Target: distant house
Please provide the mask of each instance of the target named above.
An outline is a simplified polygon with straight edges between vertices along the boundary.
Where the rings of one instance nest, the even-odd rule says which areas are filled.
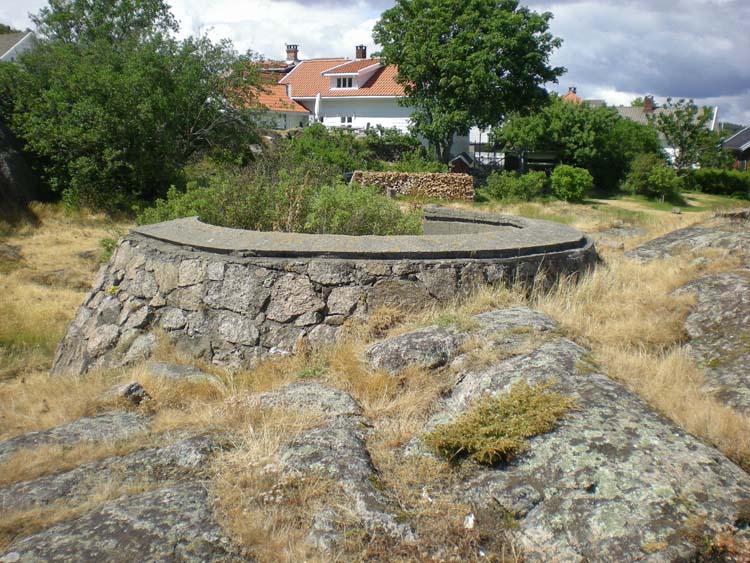
[[[563,96],[561,98],[562,101],[579,105],[584,103],[584,101],[581,97],[577,95],[577,89],[574,85],[573,87],[569,87],[568,92]]]
[[[615,106],[620,116],[642,124],[649,124],[649,118],[664,113],[670,113],[672,109],[659,106],[655,104],[653,96],[645,96],[643,100],[643,106],[638,107],[624,106]],[[716,129],[718,121],[718,106],[712,107],[712,115],[706,127],[712,132]]]
[[[735,156],[736,162],[736,168],[743,170],[748,170],[748,162],[750,159],[750,127],[746,127],[725,140],[722,145],[726,149],[730,151]]]
[[[653,96],[645,96],[643,99],[643,106],[638,107],[624,106],[617,106],[616,109],[621,117],[646,125],[650,124],[650,119],[661,114],[667,114],[671,112],[671,108],[656,106]],[[706,127],[710,131],[716,130],[718,119],[718,106],[712,107],[712,115]],[[659,136],[662,142],[663,147],[670,159],[674,159],[677,150],[676,147],[668,146],[663,135],[660,132]]]
[[[258,94],[258,101],[266,111],[260,113],[259,121],[261,126],[271,129],[287,129],[306,126],[309,122],[310,112],[306,107],[288,97],[286,86],[267,79]],[[263,75],[265,79],[268,75]]]
[[[15,62],[21,54],[33,49],[36,43],[36,38],[34,32],[28,31],[24,32],[19,32],[0,34],[0,62]]]
[[[260,96],[260,101],[268,110],[269,121],[279,126],[296,126],[307,118],[307,123],[320,123],[327,127],[363,130],[379,126],[404,132],[408,130],[413,109],[399,104],[399,100],[404,96],[403,87],[395,81],[397,69],[394,65],[386,65],[378,58],[368,58],[365,45],[357,45],[354,59],[342,57],[298,60],[298,44],[287,44],[287,61],[265,64],[264,73],[267,77],[278,77],[275,83],[268,86],[268,93]],[[457,154],[468,150],[468,137],[456,137],[450,152]]]

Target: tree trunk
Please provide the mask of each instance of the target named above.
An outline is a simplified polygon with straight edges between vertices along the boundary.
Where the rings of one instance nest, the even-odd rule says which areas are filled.
[[[440,162],[447,164],[451,158],[450,149],[452,142],[453,137],[452,134],[449,138],[445,139],[437,144],[436,147],[437,156]]]

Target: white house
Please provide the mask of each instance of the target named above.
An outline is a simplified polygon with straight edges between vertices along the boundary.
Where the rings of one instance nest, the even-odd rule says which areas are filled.
[[[287,45],[287,60],[276,68],[266,70],[281,76],[276,84],[285,90],[273,89],[280,100],[287,101],[307,110],[309,122],[317,122],[329,127],[340,127],[362,130],[379,126],[396,129],[407,133],[413,109],[399,104],[399,99],[404,96],[403,87],[396,82],[397,67],[390,65],[384,65],[379,58],[367,58],[365,45],[355,47],[355,58],[330,58],[298,60],[298,45]],[[468,150],[468,137],[456,137],[451,151],[454,155]],[[274,113],[279,115],[283,112],[278,103],[265,103],[261,98],[261,103]],[[280,123],[287,123],[283,119],[277,117]],[[298,121],[300,117],[293,117],[292,122]]]
[[[34,33],[30,31],[19,32],[0,34],[0,62],[15,62],[21,54],[34,48],[36,41]]]

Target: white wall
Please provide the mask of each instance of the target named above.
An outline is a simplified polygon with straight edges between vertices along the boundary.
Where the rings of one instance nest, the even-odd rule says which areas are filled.
[[[351,127],[355,129],[364,129],[368,126],[373,127],[380,125],[386,128],[396,128],[403,132],[407,132],[411,113],[411,108],[399,106],[396,98],[346,98],[342,99],[336,98],[323,98],[320,105],[320,114],[323,118],[323,124],[330,127],[342,127],[341,117],[352,116]],[[313,112],[315,103],[311,100],[302,102],[306,108]]]
[[[282,112],[269,111],[257,115],[257,122],[261,127],[284,130],[308,125],[309,119],[307,114],[291,112]]]
[[[492,129],[481,129],[475,126],[470,129],[469,134],[469,139],[472,144],[485,143],[489,143],[489,135]]]
[[[351,129],[366,129],[368,125],[372,128],[379,125],[385,128],[394,128],[404,133],[408,133],[412,108],[399,105],[397,98],[361,98],[322,98],[320,106],[320,114],[323,118],[323,124],[329,127],[339,127],[351,125]],[[469,146],[469,136],[455,136],[451,151],[453,155],[463,152],[468,152]],[[302,103],[311,113],[311,119],[314,112],[315,101],[303,101]],[[351,124],[341,124],[341,116],[352,116]],[[426,140],[420,139],[423,144],[427,145]]]

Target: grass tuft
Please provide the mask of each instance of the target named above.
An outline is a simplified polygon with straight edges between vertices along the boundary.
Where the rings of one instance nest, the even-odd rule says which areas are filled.
[[[547,382],[532,386],[521,380],[507,394],[483,398],[453,422],[438,427],[423,437],[425,444],[437,453],[452,460],[462,457],[468,457],[482,464],[491,465],[509,461],[528,448],[528,438],[551,431],[557,426],[559,420],[569,409],[574,408],[574,402],[571,398],[548,390],[553,383]]]

